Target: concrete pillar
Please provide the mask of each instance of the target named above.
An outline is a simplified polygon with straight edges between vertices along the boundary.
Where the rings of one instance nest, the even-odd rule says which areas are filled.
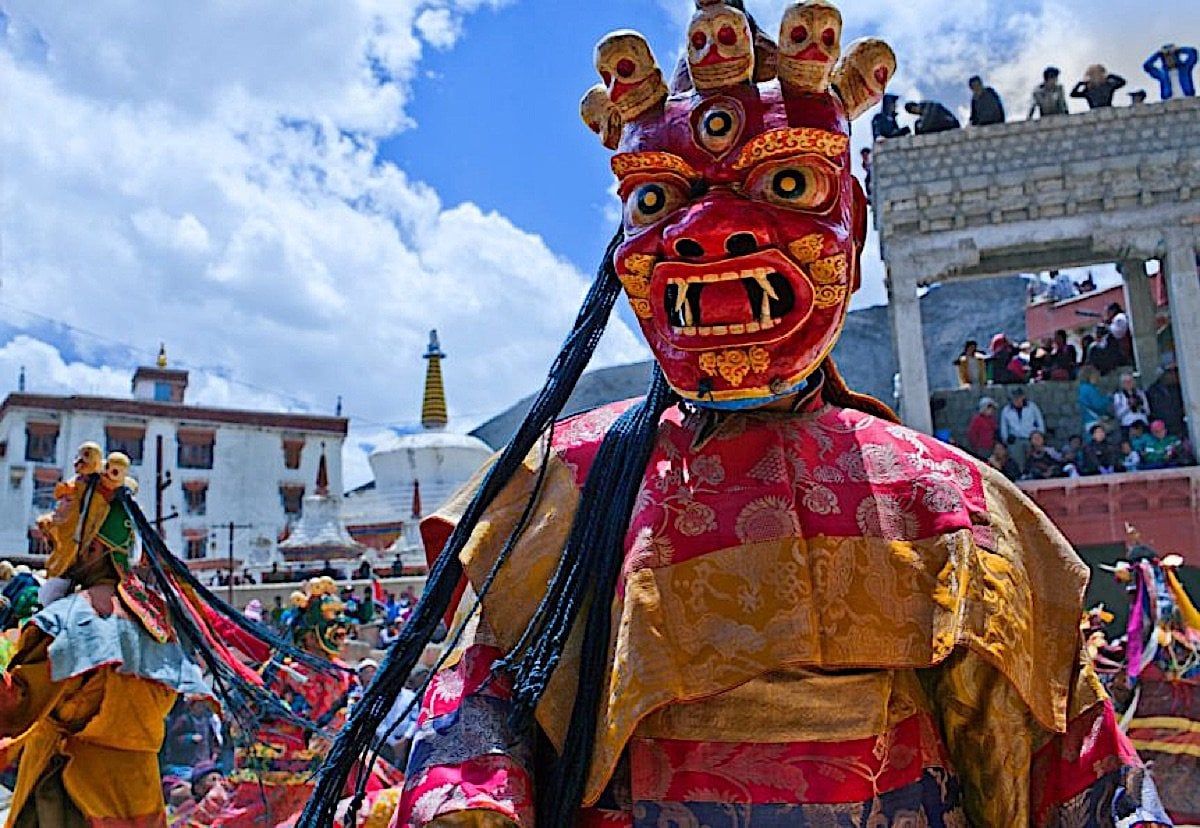
[[[929,386],[916,274],[906,272],[902,268],[888,266],[890,290],[889,313],[901,380],[901,419],[907,426],[931,435],[933,427],[929,396]]]
[[[1144,260],[1130,260],[1121,263],[1120,269],[1124,278],[1125,305],[1130,322],[1134,357],[1143,385],[1154,380],[1159,362],[1159,354],[1157,338],[1156,308]]]
[[[1179,367],[1184,409],[1193,446],[1200,446],[1200,276],[1197,271],[1195,238],[1189,233],[1179,233],[1167,236],[1167,251],[1163,263],[1168,289],[1175,351]]]

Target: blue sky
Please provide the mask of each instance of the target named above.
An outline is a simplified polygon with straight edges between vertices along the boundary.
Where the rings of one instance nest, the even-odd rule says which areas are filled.
[[[595,40],[611,29],[634,26],[646,34],[664,67],[674,65],[692,0],[613,0],[601,4],[523,0],[277,0],[138,4],[99,0],[87,4],[0,0],[0,391],[13,391],[21,365],[31,392],[126,395],[132,368],[153,359],[162,341],[175,365],[192,368],[191,400],[212,405],[329,412],[340,395],[353,422],[344,478],[352,486],[369,479],[366,449],[418,419],[427,330],[437,327],[447,354],[446,385],[455,428],[467,429],[537,388],[559,346],[614,225],[608,154],[578,120],[577,100],[596,80],[590,57]],[[1067,81],[1098,59],[1142,87],[1141,60],[1164,41],[1200,42],[1200,18],[1185,0],[1134,7],[1125,0],[846,0],[846,38],[882,33],[901,58],[894,90],[907,97],[938,96],[957,109],[966,104],[965,78],[979,71],[1022,116],[1029,91],[1047,63],[1060,65]],[[595,362],[612,365],[649,356],[631,319],[624,314],[613,322]],[[883,301],[881,263],[868,254],[859,304]],[[775,29],[785,0],[747,0],[765,30]]]

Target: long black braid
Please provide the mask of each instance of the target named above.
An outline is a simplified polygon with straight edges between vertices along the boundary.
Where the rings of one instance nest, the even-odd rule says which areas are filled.
[[[619,230],[608,246],[603,261],[563,347],[550,370],[546,381],[518,430],[488,473],[430,570],[424,592],[378,672],[337,737],[317,777],[316,787],[298,822],[298,828],[321,828],[332,824],[339,799],[356,766],[368,759],[377,740],[377,731],[451,603],[464,572],[459,555],[489,505],[520,468],[530,450],[557,419],[596,348],[621,289],[612,259],[623,236]]]

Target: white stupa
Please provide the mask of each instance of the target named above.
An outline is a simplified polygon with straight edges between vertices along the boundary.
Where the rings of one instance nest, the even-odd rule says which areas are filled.
[[[430,332],[429,346],[424,356],[427,363],[420,432],[400,436],[371,454],[369,460],[375,479],[374,489],[347,498],[347,511],[357,523],[401,519],[405,522],[401,534],[380,557],[384,565],[398,555],[406,570],[424,569],[426,562],[418,526],[420,519],[436,510],[488,460],[494,451],[476,437],[447,432],[448,418],[441,368],[442,354],[435,329]]]

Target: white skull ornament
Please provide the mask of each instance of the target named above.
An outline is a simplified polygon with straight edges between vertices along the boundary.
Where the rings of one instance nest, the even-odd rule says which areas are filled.
[[[661,71],[647,42],[640,33],[629,30],[619,30],[606,35],[598,44],[595,51],[595,66],[605,84],[608,97],[624,121],[631,121],[662,102],[668,93]]]
[[[608,96],[605,86],[599,84],[589,89],[580,102],[580,114],[586,126],[600,137],[603,144],[606,148],[614,150],[619,146],[623,124],[619,112]]]
[[[834,69],[832,81],[842,99],[847,117],[853,120],[881,100],[887,85],[895,74],[897,64],[894,52],[884,41],[873,38],[863,38],[852,43]]]
[[[782,18],[779,42],[779,58],[778,75],[782,84],[792,90],[806,93],[821,94],[827,91],[832,71],[841,53],[842,18],[840,12],[826,0],[803,0],[786,9]]]
[[[744,13],[723,3],[704,3],[693,17],[689,26],[687,59],[693,86],[701,92],[714,90],[751,82],[754,70],[754,42],[748,18]]]

